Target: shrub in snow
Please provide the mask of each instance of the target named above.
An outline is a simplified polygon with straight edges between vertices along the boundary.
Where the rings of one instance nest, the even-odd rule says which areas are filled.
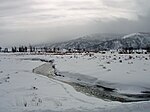
[[[105,65],[103,68],[104,69],[106,69]]]
[[[111,71],[111,69],[106,70],[109,71]]]
[[[27,102],[24,102],[24,106],[27,107]]]
[[[128,64],[133,64],[133,62],[128,62]]]
[[[9,82],[6,78],[5,81],[5,82]]]
[[[133,58],[130,54],[129,57],[129,59],[132,59]]]
[[[38,90],[38,88],[34,86],[31,88],[34,90]]]
[[[42,99],[39,98],[38,101],[40,103],[42,103]]]
[[[52,65],[52,68],[55,69],[55,65]]]
[[[105,62],[108,64],[110,64],[110,62]]]
[[[78,78],[77,80],[80,81],[82,80]]]
[[[10,79],[9,75],[6,79]]]
[[[113,60],[118,60],[115,58],[113,58]]]
[[[143,69],[143,71],[148,71],[145,69]]]

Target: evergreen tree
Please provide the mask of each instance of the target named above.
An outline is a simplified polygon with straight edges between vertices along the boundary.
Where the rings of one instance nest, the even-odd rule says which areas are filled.
[[[2,51],[2,47],[0,47],[0,53]]]

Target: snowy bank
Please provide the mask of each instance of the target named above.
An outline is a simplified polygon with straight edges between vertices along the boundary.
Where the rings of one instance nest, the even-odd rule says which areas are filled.
[[[74,87],[77,91],[82,92],[86,94],[96,96],[94,97],[100,98],[106,100],[116,101],[125,102],[132,102],[145,101],[149,101],[150,99],[150,94],[149,92],[132,94],[123,94],[118,92],[117,90],[120,86],[120,88],[122,87],[118,84],[112,84],[102,81],[98,80],[95,78],[88,76],[79,74],[63,73],[57,73],[55,76],[55,69],[51,66],[53,66],[53,63],[46,63],[34,69],[33,70],[34,73],[41,74],[50,78],[52,78],[59,81],[64,82],[68,84],[69,84]],[[142,88],[144,92],[145,91],[149,91],[149,89]],[[127,85],[126,86],[127,88]]]
[[[150,112],[150,106],[149,108],[150,102],[148,101],[138,102],[122,103],[114,101],[106,101],[92,96],[86,95],[76,91],[73,87],[69,85],[45,76],[33,73],[32,70],[37,67],[46,63],[41,61],[25,60],[24,59],[38,58],[48,60],[54,59],[55,61],[56,67],[60,72],[60,68],[63,71],[70,71],[67,73],[73,73],[80,72],[80,74],[91,76],[89,75],[95,70],[90,69],[89,70],[90,66],[98,68],[96,62],[102,56],[95,56],[99,58],[90,58],[87,56],[77,55],[78,58],[71,58],[68,56],[38,55],[2,54],[0,54],[0,108],[0,112],[91,112],[89,111],[96,112],[135,112]],[[142,83],[144,78],[149,80],[148,76],[145,73],[149,74],[149,61],[144,60],[142,59],[139,65],[141,69],[137,69],[135,74],[139,73],[138,71],[144,68],[147,71],[139,72],[143,74]],[[90,75],[95,78],[93,79],[90,78],[89,82],[93,82],[94,80],[98,80],[102,79],[106,82],[111,82],[103,79],[106,79],[101,77],[100,73],[96,75]],[[89,65],[85,74],[83,67],[79,66],[81,62],[83,66],[84,65]],[[107,58],[100,62],[100,63],[107,67],[107,63],[104,63],[109,60]],[[139,89],[132,91],[127,87],[125,91],[129,93],[139,91]],[[76,67],[69,63],[71,62],[75,62]],[[135,66],[137,60],[134,60],[133,66]],[[76,68],[76,72],[69,72],[74,70],[73,67]],[[57,76],[59,79],[64,77]],[[126,75],[124,76],[130,77],[130,75]],[[120,65],[119,68],[124,67]],[[130,68],[134,70],[131,65]],[[98,70],[104,70],[99,68]],[[129,68],[124,70],[130,70]],[[126,62],[123,61],[124,65]],[[89,62],[94,64],[89,64]],[[77,69],[77,67],[80,68],[81,69]],[[114,74],[111,75],[114,77]],[[74,57],[74,55],[71,56]],[[113,69],[112,72],[113,74]],[[138,81],[138,76],[137,79]]]

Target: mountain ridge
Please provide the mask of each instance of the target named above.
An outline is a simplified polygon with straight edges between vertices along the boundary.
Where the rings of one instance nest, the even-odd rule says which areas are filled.
[[[142,48],[146,48],[144,47],[150,46],[150,33],[140,32],[137,33],[134,33],[126,35],[124,34],[108,34],[110,33],[106,34],[94,34],[85,36],[72,40],[71,40],[64,42],[56,43],[49,45],[49,44],[44,46],[48,47],[53,48],[68,49],[78,49],[95,50],[109,50],[113,49],[114,50],[123,48],[127,48],[131,47],[137,49]]]

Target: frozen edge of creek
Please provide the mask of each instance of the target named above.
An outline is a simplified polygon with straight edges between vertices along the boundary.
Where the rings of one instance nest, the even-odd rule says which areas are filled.
[[[53,60],[47,61],[48,60],[38,59],[28,59],[34,61],[39,61],[46,62],[46,63],[33,69],[33,73],[34,73],[38,74],[43,75],[54,80],[60,81],[64,83],[66,83],[72,86],[76,91],[81,92],[87,95],[89,95],[105,100],[115,101],[124,102],[134,102],[145,101],[149,101],[150,99],[150,92],[148,91],[146,91],[141,94],[124,94],[117,92],[117,89],[111,85],[113,85],[114,84],[103,82],[105,81],[100,81],[95,78],[88,76],[87,76],[80,74],[74,74],[66,72],[58,72],[55,67],[53,63]],[[119,86],[118,84],[114,86]]]

